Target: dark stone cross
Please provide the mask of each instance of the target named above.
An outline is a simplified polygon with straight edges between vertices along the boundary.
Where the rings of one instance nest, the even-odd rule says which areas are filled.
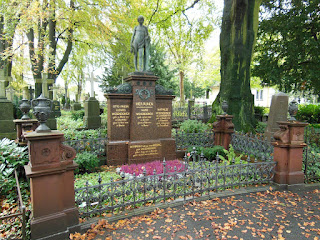
[[[29,91],[30,99],[31,101],[33,98],[34,88],[33,90],[31,86],[29,86],[28,91]]]

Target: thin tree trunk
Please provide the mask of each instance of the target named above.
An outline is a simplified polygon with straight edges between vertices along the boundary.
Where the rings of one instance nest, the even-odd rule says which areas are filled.
[[[184,71],[180,70],[179,72],[180,82],[180,100],[181,104],[184,104],[185,100],[185,96],[184,85]]]
[[[258,26],[258,17],[261,0],[224,0],[224,6],[220,39],[221,61],[221,82],[219,96],[213,105],[217,105],[225,99],[228,103],[229,107],[228,114],[234,115],[234,119],[233,121],[237,130],[243,130],[247,131],[253,128],[256,122],[254,116],[254,101],[250,86],[250,67]]]

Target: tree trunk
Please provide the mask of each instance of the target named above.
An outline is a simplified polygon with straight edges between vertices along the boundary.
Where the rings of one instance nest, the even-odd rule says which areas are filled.
[[[234,115],[234,122],[236,130],[242,130],[247,131],[252,129],[255,125],[254,110],[254,99],[250,87],[250,67],[258,26],[258,20],[259,8],[261,4],[261,0],[224,0],[224,6],[220,39],[221,63],[221,82],[219,95],[213,105],[218,104],[224,100],[228,102],[229,107],[228,114]]]
[[[184,71],[180,70],[179,72],[180,82],[180,103],[183,105],[185,101],[185,97],[184,86]]]

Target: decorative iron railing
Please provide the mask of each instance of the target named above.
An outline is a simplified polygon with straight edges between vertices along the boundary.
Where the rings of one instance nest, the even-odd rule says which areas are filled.
[[[273,180],[275,163],[273,161],[250,163],[242,163],[234,165],[227,165],[227,163],[221,163],[217,160],[210,162],[206,161],[202,156],[196,156],[197,162],[189,162],[186,159],[183,169],[174,169],[174,171],[169,171],[166,167],[166,161],[163,162],[163,173],[150,175],[146,175],[146,171],[142,176],[133,176],[129,178],[125,178],[125,174],[122,174],[122,180],[118,181],[111,181],[107,183],[102,183],[101,178],[98,178],[97,185],[91,186],[87,183],[85,187],[75,189],[75,195],[76,203],[79,209],[80,217],[91,217],[103,212],[111,212],[128,208],[133,208],[138,206],[147,204],[164,203],[171,200],[180,199],[187,201],[203,195],[212,195],[218,191],[230,188],[254,184],[268,183]]]
[[[186,133],[182,131],[180,131],[176,129],[174,135],[175,140],[176,144],[176,150],[184,150],[188,148],[189,147],[213,147],[214,145],[214,132],[212,131],[208,131],[196,133]]]
[[[98,133],[95,137],[91,135],[87,136],[84,135],[78,138],[76,137],[72,137],[74,138],[70,139],[69,140],[67,136],[66,139],[63,144],[70,146],[75,149],[77,153],[79,153],[85,151],[94,153],[98,155],[105,155],[105,148],[107,141],[107,135],[102,132],[104,131],[100,129],[99,131],[98,129]],[[78,135],[81,135],[81,131],[79,131]]]
[[[105,155],[105,147],[107,142],[107,138],[88,138],[90,139],[86,139],[72,140],[64,141],[64,144],[70,146],[75,149],[77,153],[85,151],[97,153],[95,154],[100,155]]]
[[[273,146],[270,142],[262,137],[256,135],[250,134],[246,134],[238,132],[235,132],[232,136],[231,144],[236,151],[258,159],[263,161],[266,160],[273,160],[274,147]]]
[[[207,122],[211,116],[212,110],[211,106],[209,104],[208,106],[206,102],[196,102],[190,101],[192,102],[188,102],[188,105],[183,105],[183,106],[175,104],[173,105],[172,118],[173,121],[179,121],[177,122],[183,121],[188,119],[195,120],[200,120],[204,122]]]
[[[305,131],[304,138],[307,145],[304,149],[303,156],[303,169],[305,177],[305,182],[318,181],[320,181],[320,128],[315,128],[311,126],[306,126]]]
[[[17,190],[19,212],[13,214],[5,215],[0,214],[0,233],[3,230],[8,233],[10,234],[8,235],[4,235],[4,239],[21,239],[25,240],[26,238],[26,221],[27,223],[26,214],[26,207],[23,202],[20,187],[19,181],[18,179],[16,170],[14,171]],[[18,230],[11,231],[8,229],[2,229],[9,225],[9,229],[15,227],[15,223],[16,221],[20,221],[21,225],[21,231],[16,231]],[[10,221],[10,224],[4,224],[5,221]]]

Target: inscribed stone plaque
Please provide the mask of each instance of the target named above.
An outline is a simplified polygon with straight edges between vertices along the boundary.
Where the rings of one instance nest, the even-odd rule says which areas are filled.
[[[270,140],[274,133],[279,130],[279,125],[278,127],[277,121],[287,121],[288,108],[288,104],[289,96],[284,93],[278,93],[274,95],[273,94],[272,98],[270,110],[269,114],[268,119],[267,127],[265,132],[265,136]]]

